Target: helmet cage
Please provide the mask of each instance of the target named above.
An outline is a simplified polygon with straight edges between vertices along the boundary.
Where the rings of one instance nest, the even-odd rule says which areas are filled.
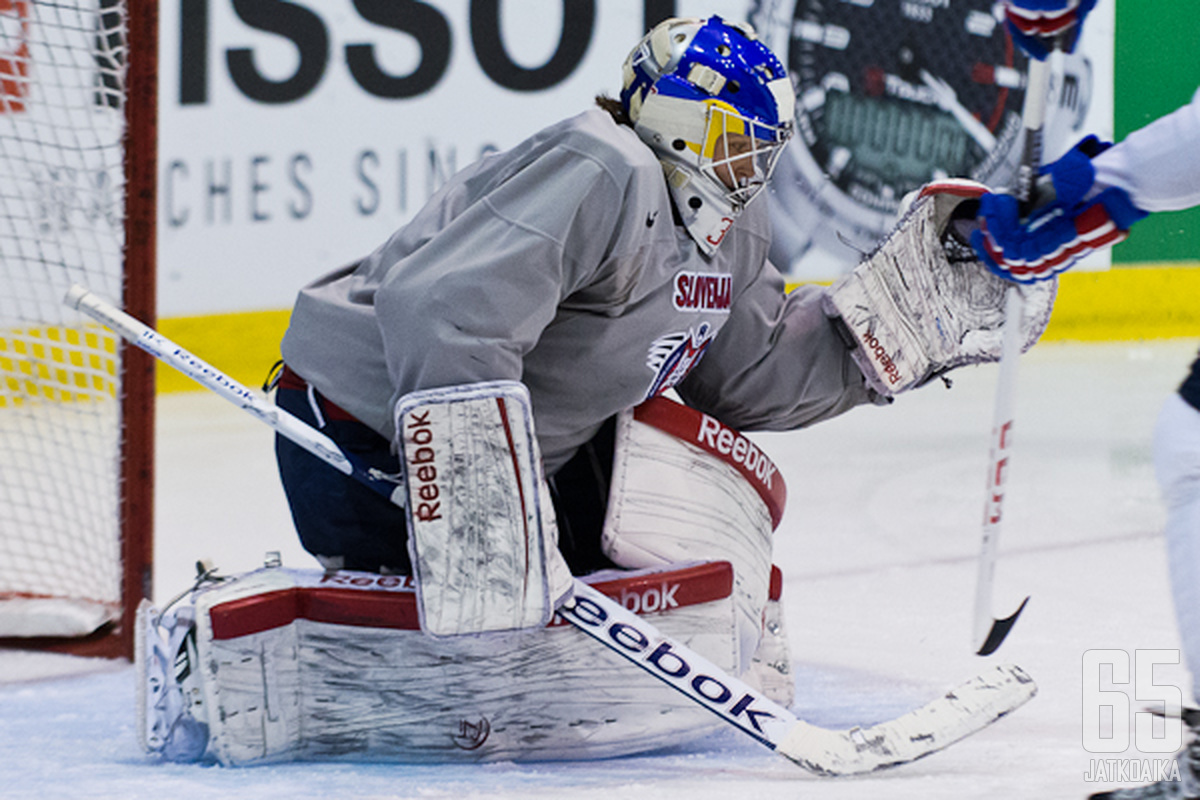
[[[689,18],[669,20],[658,25],[631,52],[623,65],[624,77],[621,101],[640,138],[656,152],[666,173],[668,185],[687,229],[706,252],[710,252],[738,213],[761,192],[770,177],[793,128],[794,92],[785,68],[747,25],[726,22],[716,15],[706,20]]]
[[[719,101],[707,101],[707,124],[702,144],[698,149],[697,167],[701,173],[724,188],[732,206],[736,209],[744,207],[765,187],[790,136],[790,122],[780,125],[769,125],[747,117],[731,106]]]

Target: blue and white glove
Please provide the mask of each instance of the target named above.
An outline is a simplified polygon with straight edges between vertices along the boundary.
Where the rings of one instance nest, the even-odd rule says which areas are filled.
[[[1051,48],[1047,44],[1060,37],[1064,37],[1064,48],[1068,53],[1072,50],[1085,17],[1095,5],[1096,0],[1004,0],[1008,28],[1015,42],[1030,56],[1039,60],[1046,60]]]
[[[1087,255],[1125,239],[1133,223],[1147,216],[1147,212],[1137,208],[1123,189],[1113,186],[1094,192],[1095,171],[1091,159],[1110,146],[1089,135],[1060,159],[1041,168],[1030,215],[1024,218],[1018,201],[1013,195],[988,192],[981,197],[977,220],[979,227],[970,234],[971,245],[992,273],[1023,284],[1051,278]]]

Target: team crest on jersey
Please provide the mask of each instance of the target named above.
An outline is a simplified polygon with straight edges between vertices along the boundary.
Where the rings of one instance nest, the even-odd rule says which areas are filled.
[[[673,307],[678,311],[702,311],[722,313],[729,313],[732,301],[733,278],[730,273],[709,274],[686,271],[680,271],[674,277],[674,290],[672,298]]]
[[[716,332],[709,323],[702,323],[698,327],[685,332],[674,333],[658,338],[650,347],[647,359],[647,366],[656,374],[646,394],[647,398],[661,394],[679,383],[700,360],[715,336]]]

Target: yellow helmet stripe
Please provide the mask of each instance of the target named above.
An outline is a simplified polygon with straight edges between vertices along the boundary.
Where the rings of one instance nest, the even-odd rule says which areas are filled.
[[[716,143],[720,137],[726,133],[746,134],[746,122],[734,106],[719,100],[706,100],[708,120],[706,140],[703,144],[702,156],[706,158],[712,158]]]

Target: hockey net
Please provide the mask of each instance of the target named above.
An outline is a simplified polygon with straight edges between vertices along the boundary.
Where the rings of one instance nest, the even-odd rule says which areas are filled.
[[[133,609],[149,593],[152,483],[153,365],[137,350],[126,351],[115,335],[62,304],[69,285],[78,282],[121,303],[141,319],[154,319],[154,57],[156,16],[154,6],[141,0],[0,0],[0,637],[5,645],[48,647],[95,655],[131,655]]]

